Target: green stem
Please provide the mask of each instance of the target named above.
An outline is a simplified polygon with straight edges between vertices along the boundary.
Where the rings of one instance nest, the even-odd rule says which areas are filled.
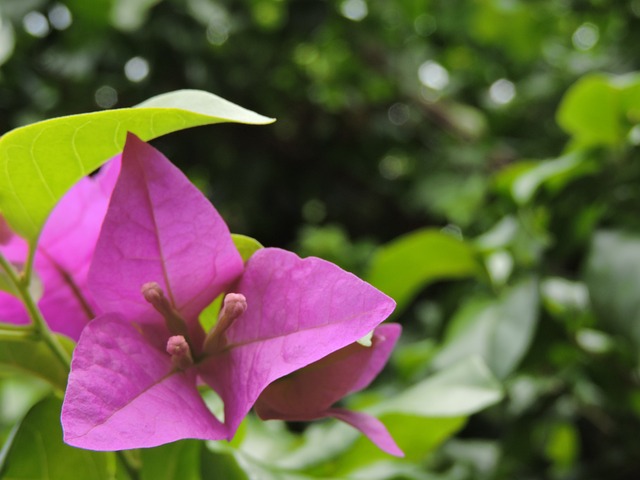
[[[0,340],[5,341],[10,341],[33,340],[39,338],[38,333],[34,330],[32,325],[20,325],[0,324]]]
[[[28,289],[28,283],[21,279],[13,267],[4,256],[0,255],[0,265],[16,288],[26,309],[33,323],[31,327],[36,335],[44,341],[65,367],[69,370],[70,364],[70,357],[58,340],[48,327],[39,309],[33,299]]]
[[[139,480],[139,466],[135,460],[131,456],[130,451],[116,451],[116,454],[126,470],[132,480]]]
[[[28,250],[27,257],[24,267],[23,275],[22,280],[24,285],[28,286],[31,281],[33,269],[35,258],[35,249],[30,246]]]

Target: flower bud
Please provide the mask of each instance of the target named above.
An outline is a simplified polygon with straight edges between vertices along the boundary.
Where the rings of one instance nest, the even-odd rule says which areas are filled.
[[[188,335],[188,329],[185,321],[167,298],[159,284],[155,282],[148,282],[143,285],[141,291],[146,301],[148,302],[164,317],[166,326],[172,334],[186,336]]]
[[[225,333],[235,320],[243,314],[247,308],[247,301],[244,295],[236,293],[230,293],[225,296],[216,326],[207,336],[204,343],[204,351],[208,353],[213,353],[222,349],[226,343],[226,338]]]
[[[169,338],[166,349],[167,352],[171,357],[172,362],[175,367],[183,371],[193,365],[193,359],[189,345],[185,338],[181,335],[177,335]]]

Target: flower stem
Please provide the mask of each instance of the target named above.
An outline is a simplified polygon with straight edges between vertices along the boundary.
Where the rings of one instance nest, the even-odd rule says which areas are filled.
[[[0,340],[5,341],[11,341],[32,340],[40,337],[34,329],[32,325],[18,325],[4,324],[0,323]]]
[[[31,281],[33,270],[34,263],[35,259],[35,249],[30,246],[28,250],[26,262],[24,266],[24,270],[22,275],[22,279],[24,283],[24,285],[28,287]]]
[[[4,256],[0,255],[0,266],[16,289],[33,323],[29,326],[33,335],[46,343],[50,349],[67,369],[70,367],[70,360],[69,355],[49,328],[29,291],[28,278],[21,278]],[[25,333],[23,330],[22,334],[25,339]]]
[[[139,480],[139,467],[138,463],[132,456],[130,451],[117,451],[115,452],[120,461],[132,480]]]

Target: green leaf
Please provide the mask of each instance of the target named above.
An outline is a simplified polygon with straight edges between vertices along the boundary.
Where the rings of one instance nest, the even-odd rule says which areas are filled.
[[[397,414],[384,414],[380,418],[405,454],[405,458],[397,458],[391,457],[380,450],[370,441],[365,437],[347,426],[342,424],[336,425],[333,434],[353,439],[349,449],[333,459],[326,459],[307,470],[316,477],[325,478],[355,478],[355,472],[359,472],[357,478],[396,478],[393,474],[423,461],[439,446],[463,427],[466,423],[467,417],[448,417],[434,418]],[[384,468],[389,471],[390,477],[381,477],[375,474]],[[316,444],[316,450],[321,449],[321,444]]]
[[[565,95],[559,108],[557,115],[558,124],[566,131],[575,137],[581,145],[614,145],[620,141],[623,135],[620,120],[620,99],[619,90],[611,84],[609,77],[601,74],[597,74],[584,77],[571,87]]]
[[[140,480],[172,480],[176,479],[187,480],[200,480],[200,455],[202,446],[202,442],[195,440],[184,440],[152,448],[141,449],[140,454],[142,463],[142,467],[140,473]]]
[[[599,145],[614,146],[621,144],[625,141],[631,127],[640,121],[640,75],[632,74],[621,76],[612,76],[600,74],[592,74],[584,77],[571,87],[564,97],[557,114],[557,121],[562,128],[574,137],[574,144],[578,147],[586,147]]]
[[[453,318],[447,331],[442,349],[433,361],[434,366],[442,367],[474,354],[481,356],[490,368],[499,378],[503,378],[513,371],[528,349],[537,323],[539,298],[536,281],[530,278],[509,289],[497,300],[486,299],[472,300],[464,305]]]
[[[553,188],[557,189],[561,188],[573,179],[592,173],[599,170],[599,166],[594,162],[589,161],[582,152],[574,152],[555,159],[543,161],[530,165],[528,169],[522,172],[514,178],[511,184],[511,193],[514,200],[521,205],[530,202],[537,190],[543,185],[548,185]]]
[[[90,113],[57,118],[22,127],[9,132],[0,138],[0,191],[0,210],[14,231],[33,243],[37,238],[48,215],[56,203],[73,184],[102,165],[105,161],[122,150],[127,131],[132,132],[145,141],[174,131],[202,125],[224,122],[234,122],[252,124],[265,124],[273,121],[209,93],[195,90],[180,90],[151,98],[136,107]]]
[[[238,250],[245,264],[248,260],[255,252],[264,247],[258,241],[251,237],[239,234],[231,234],[234,244]],[[217,322],[219,313],[222,303],[223,295],[220,295],[209,305],[202,311],[199,317],[199,320],[205,331],[209,331],[214,327]]]
[[[467,277],[479,274],[483,269],[476,258],[474,249],[463,241],[434,229],[424,229],[407,234],[380,248],[374,256],[367,280],[375,286],[393,298],[397,303],[397,312],[400,312],[420,289],[437,280]]]
[[[4,480],[32,480],[36,479],[65,480],[72,478],[87,480],[114,480],[116,468],[115,454],[111,452],[94,452],[71,447],[63,443],[60,421],[61,400],[50,396],[34,406],[18,426],[12,440],[5,445],[0,456],[0,477]]]
[[[22,339],[14,339],[8,340],[0,339],[0,364],[3,369],[8,368],[16,369],[42,379],[48,382],[60,391],[64,391],[66,387],[68,371],[45,343],[35,339],[26,337]],[[58,335],[58,340],[71,356],[75,344],[70,339],[64,336]]]
[[[599,321],[605,326],[635,343],[636,347],[640,345],[640,276],[640,236],[634,234],[617,231],[599,231],[594,236],[586,264],[585,278],[592,304]]]
[[[247,236],[239,234],[232,234],[232,239],[244,262],[246,263],[249,258],[259,249],[263,248],[263,245],[252,237]]]
[[[566,422],[558,422],[551,427],[546,444],[544,455],[554,464],[556,470],[564,470],[569,468],[575,463],[580,451],[580,436],[577,429],[573,424]]]
[[[317,424],[305,430],[305,441],[298,449],[277,457],[277,467],[290,470],[301,470],[323,478],[352,478],[350,473],[356,469],[375,469],[383,465],[399,468],[424,459],[439,445],[465,425],[468,416],[500,401],[503,396],[502,387],[479,357],[471,357],[424,380],[410,388],[372,407],[369,411],[383,422],[406,456],[400,459],[391,457],[380,450],[358,431],[342,423]]]
[[[202,448],[201,465],[201,479],[213,479],[218,478],[226,480],[250,480],[247,475],[238,464],[233,454],[234,450],[229,447],[225,446],[217,451],[213,451],[206,448]]]
[[[468,357],[422,381],[405,391],[398,394],[375,408],[375,414],[387,413],[411,415],[425,417],[447,417],[468,416],[500,401],[503,396],[502,386],[494,377],[482,359],[476,356]]]
[[[279,444],[283,435],[273,434],[270,438],[265,438],[258,434],[258,438],[251,441],[251,446],[241,450],[235,449],[229,445],[221,442],[208,442],[209,452],[205,451],[202,458],[202,478],[219,478],[227,480],[246,480],[250,479],[273,480],[311,480],[311,478],[298,472],[278,466],[278,459],[284,458],[288,455],[281,451],[281,455],[265,456],[264,449],[270,449],[276,443],[276,450],[279,450]],[[265,430],[262,425],[257,425],[253,422],[258,431]],[[255,447],[257,451],[252,451],[251,447]],[[270,422],[272,424],[281,425],[280,423]],[[255,440],[260,441],[258,445]]]

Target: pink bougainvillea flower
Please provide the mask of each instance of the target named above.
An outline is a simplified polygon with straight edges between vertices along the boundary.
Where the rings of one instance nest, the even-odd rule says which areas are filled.
[[[270,384],[262,393],[255,404],[256,413],[264,420],[277,419],[292,421],[307,421],[327,417],[333,417],[341,420],[358,429],[383,450],[393,455],[402,456],[402,452],[381,422],[375,418],[364,413],[333,407],[338,400],[349,394],[367,387],[384,367],[401,332],[401,327],[397,324],[385,324],[376,328],[369,347],[355,343],[341,349],[316,362]]]
[[[119,156],[109,161],[97,175],[84,178],[73,187],[60,201],[49,217],[38,242],[34,263],[36,280],[42,283],[43,293],[38,304],[49,326],[53,331],[77,340],[82,329],[95,315],[95,306],[87,289],[87,274],[100,229],[120,166]],[[24,240],[10,231],[2,219],[0,225],[0,251],[12,264],[22,267],[26,260],[28,248]],[[7,293],[0,292],[0,322],[26,325],[29,321],[25,308],[17,298]]]
[[[74,446],[98,450],[114,450],[153,446],[184,438],[230,439],[262,391],[275,380],[312,363],[356,341],[383,321],[394,309],[394,302],[376,289],[331,263],[315,258],[303,259],[280,249],[262,249],[255,253],[244,268],[228,229],[215,209],[175,166],[153,148],[129,134],[122,157],[122,170],[112,196],[89,274],[89,286],[100,309],[105,312],[85,328],[76,347],[62,412],[65,441]],[[203,308],[232,286],[234,292],[226,295],[216,328],[206,334],[197,319]],[[199,377],[222,397],[225,407],[224,425],[208,410],[197,389]]]

